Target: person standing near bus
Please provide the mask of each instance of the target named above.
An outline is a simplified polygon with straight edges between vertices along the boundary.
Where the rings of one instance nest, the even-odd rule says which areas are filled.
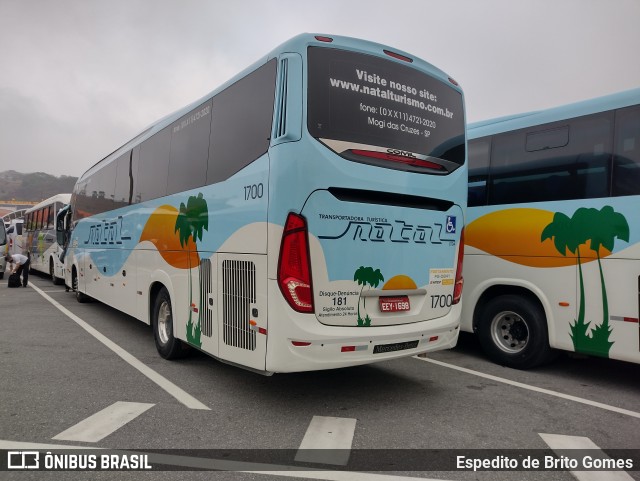
[[[19,277],[22,273],[22,286],[26,288],[28,284],[29,266],[30,262],[28,257],[24,255],[20,254],[7,254],[5,257],[6,262],[9,263],[14,264],[12,270],[10,274],[17,273]]]

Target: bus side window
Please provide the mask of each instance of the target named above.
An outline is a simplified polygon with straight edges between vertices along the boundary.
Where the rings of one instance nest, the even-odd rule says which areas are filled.
[[[468,203],[468,207],[486,205],[487,201],[487,184],[489,169],[489,165],[491,142],[490,138],[476,139],[478,140],[469,141],[468,146],[469,178]]]
[[[640,107],[636,106],[616,111],[616,127],[613,178],[613,196],[636,195],[640,194]]]
[[[167,194],[185,191],[204,186],[206,181],[211,121],[211,99],[194,109],[172,124],[169,170],[167,188]]]
[[[171,131],[171,126],[168,126],[142,143],[140,149],[138,173],[137,177],[138,183],[136,190],[136,198],[140,202],[154,199],[165,196],[167,192],[167,181],[170,153]]]
[[[55,218],[56,210],[58,206],[58,204],[54,204],[56,205],[49,206],[48,218],[47,223],[47,228],[50,229],[54,229],[55,227]]]
[[[524,129],[493,136],[491,159],[491,185],[489,189],[489,205],[505,204],[605,197],[609,192],[610,176],[611,144],[613,121],[612,113],[602,113],[534,127],[534,129]]]
[[[116,165],[116,182],[114,200],[114,208],[124,207],[133,203],[133,194],[136,183],[138,171],[138,166],[139,148],[137,147],[126,152],[115,161]]]
[[[276,60],[272,60],[218,94],[212,98],[211,141],[207,174],[207,184],[219,182],[228,178],[267,152],[269,146],[272,124],[275,92]]]
[[[112,195],[115,188],[116,168],[115,163],[108,163],[92,175],[93,185],[90,196],[90,204],[92,207],[92,213],[101,213],[110,210],[114,208],[114,201]]]
[[[89,180],[90,179],[86,179],[78,182],[74,188],[71,202],[75,207],[73,213],[75,223],[81,219],[86,216],[90,215],[89,210],[87,191]]]

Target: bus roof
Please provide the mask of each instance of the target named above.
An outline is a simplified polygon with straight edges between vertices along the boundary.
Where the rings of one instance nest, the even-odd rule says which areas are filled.
[[[408,53],[395,48],[369,41],[350,37],[312,33],[302,33],[288,40],[204,96],[153,123],[132,139],[99,161],[87,170],[78,180],[82,180],[108,163],[112,161],[180,118],[218,93],[224,90],[237,81],[264,64],[270,59],[278,57],[281,53],[290,52],[303,52],[310,46],[328,46],[348,48],[362,53],[376,55],[387,55],[389,60],[406,65],[410,65],[429,72],[433,76],[447,83],[462,94],[462,88],[444,72],[431,64]],[[410,63],[397,58],[394,54],[411,59]]]
[[[638,88],[609,95],[556,107],[544,110],[518,114],[471,123],[466,127],[469,140],[496,134],[567,119],[625,107],[640,103],[640,88]]]
[[[70,193],[64,193],[62,194],[57,194],[47,199],[46,199],[30,208],[24,213],[27,214],[31,212],[39,209],[48,205],[55,204],[53,203],[60,202],[66,204],[70,203],[71,195]]]

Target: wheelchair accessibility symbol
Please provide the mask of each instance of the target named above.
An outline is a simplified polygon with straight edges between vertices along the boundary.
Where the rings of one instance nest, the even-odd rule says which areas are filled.
[[[454,216],[447,216],[445,229],[447,234],[452,234],[456,233],[456,217]]]

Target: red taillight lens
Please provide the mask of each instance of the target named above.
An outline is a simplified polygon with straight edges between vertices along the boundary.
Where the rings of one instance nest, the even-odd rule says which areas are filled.
[[[314,311],[311,281],[311,274],[307,224],[305,218],[293,213],[289,213],[284,227],[278,267],[278,284],[283,295],[291,307],[297,312],[310,313]]]
[[[464,282],[462,273],[463,271],[464,247],[464,227],[461,232],[461,235],[458,248],[458,255],[456,271],[455,280],[453,299],[453,304],[459,303],[461,299],[463,288],[463,284]]]
[[[412,63],[413,59],[395,52],[387,50],[383,50],[385,54],[394,58],[407,62]]]
[[[444,171],[444,167],[436,163],[412,157],[398,155],[386,153],[385,152],[361,150],[357,149],[352,149],[351,152],[356,155],[379,159],[391,162],[397,162],[413,166],[431,169],[435,170]]]

